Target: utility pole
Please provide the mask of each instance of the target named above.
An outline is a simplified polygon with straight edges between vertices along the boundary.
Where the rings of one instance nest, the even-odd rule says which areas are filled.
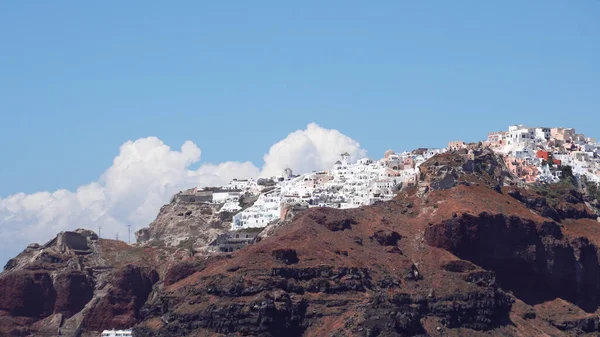
[[[98,225],[98,238],[101,238],[101,227],[102,226]]]
[[[116,235],[116,240],[119,240],[119,236],[117,232]]]
[[[130,241],[130,233],[131,225],[129,224],[127,225],[128,229],[128,244],[132,243]]]

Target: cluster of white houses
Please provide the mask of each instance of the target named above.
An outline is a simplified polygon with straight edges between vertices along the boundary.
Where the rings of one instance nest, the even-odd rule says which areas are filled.
[[[507,131],[488,133],[488,139],[483,143],[504,156],[506,164],[511,172],[526,182],[555,182],[559,180],[561,173],[560,168],[564,166],[570,166],[576,178],[584,177],[590,182],[600,183],[600,144],[594,139],[578,133],[572,128],[527,127],[523,125],[514,125],[509,127]]]
[[[446,152],[446,149],[420,149],[415,151],[397,154],[392,151],[387,151],[382,159],[376,161],[364,158],[352,163],[349,153],[343,153],[330,170],[295,175],[288,169],[283,176],[275,177],[276,186],[268,192],[260,194],[259,198],[253,206],[240,212],[233,217],[232,230],[236,230],[251,227],[264,227],[270,222],[280,218],[285,205],[301,205],[308,207],[352,208],[392,199],[403,184],[415,184],[418,176],[418,166],[423,162],[438,153]]]
[[[233,212],[232,230],[265,226],[272,221],[280,218],[285,205],[300,204],[306,207],[319,207],[352,208],[392,199],[402,184],[415,184],[419,165],[437,153],[445,152],[447,149],[419,149],[414,151],[397,154],[392,151],[387,151],[382,159],[374,161],[368,158],[363,158],[353,162],[348,153],[343,153],[330,170],[294,175],[290,169],[286,169],[280,176],[263,179],[233,180],[228,185],[217,188],[189,190],[194,196],[207,198],[204,201],[222,205],[221,211]],[[242,210],[239,201],[242,196],[258,196],[252,207]]]
[[[204,197],[206,202],[222,204],[221,211],[236,213],[233,217],[231,229],[236,230],[247,228],[264,227],[274,220],[280,219],[286,205],[301,205],[305,207],[317,207],[352,208],[392,199],[401,185],[416,184],[419,171],[419,165],[436,154],[473,146],[460,141],[452,141],[444,149],[418,149],[410,152],[396,153],[390,150],[379,160],[364,158],[352,162],[349,153],[343,153],[330,170],[295,175],[288,168],[279,176],[262,179],[234,180],[225,186],[209,189],[193,189],[193,194],[199,197]],[[526,127],[522,125],[513,125],[506,131],[489,133],[487,140],[476,146],[485,146],[504,156],[508,169],[525,182],[557,182],[560,178],[560,166],[569,165],[576,177],[585,176],[588,181],[600,182],[600,145],[595,140],[576,133],[574,129],[564,128]],[[257,196],[256,202],[247,209],[242,210],[239,201],[242,196]]]

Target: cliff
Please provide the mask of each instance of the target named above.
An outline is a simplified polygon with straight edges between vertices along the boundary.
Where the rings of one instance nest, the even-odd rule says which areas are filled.
[[[152,250],[140,248],[133,248],[120,241],[98,239],[96,234],[88,230],[79,230],[72,232],[64,232],[44,245],[31,244],[22,253],[8,262],[0,276],[0,336],[54,335],[60,330],[63,336],[78,336],[82,331],[129,327],[140,321],[140,310],[159,278],[156,257]]]
[[[96,240],[90,232],[84,235],[90,253],[82,256],[82,240],[59,239],[44,246],[31,246],[7,265],[0,277],[0,295],[0,307],[0,332],[27,335],[32,331],[77,325],[85,332],[111,327],[133,326],[138,336],[555,336],[596,336],[600,331],[600,277],[599,260],[600,228],[587,191],[569,178],[553,185],[520,185],[509,175],[499,156],[480,148],[471,159],[465,151],[437,155],[422,165],[419,185],[403,189],[393,201],[347,210],[316,208],[301,210],[256,243],[234,253],[189,257],[182,248],[131,247],[111,240]],[[163,240],[175,246],[202,213],[201,207],[176,200],[165,206],[147,233],[147,243]],[[181,221],[191,220],[179,226],[166,220],[182,212]]]
[[[146,246],[152,246],[159,247],[163,246],[178,247],[187,247],[192,246],[195,250],[200,250],[216,239],[219,234],[223,234],[230,229],[232,213],[224,212],[219,212],[222,205],[208,204],[201,198],[185,192],[182,192],[175,195],[172,199],[169,204],[162,206],[156,219],[150,224],[148,228],[143,228],[135,233],[139,245]]]

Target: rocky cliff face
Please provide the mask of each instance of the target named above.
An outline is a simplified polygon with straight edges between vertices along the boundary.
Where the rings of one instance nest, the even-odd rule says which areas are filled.
[[[420,177],[419,182],[420,192],[420,196],[429,191],[448,189],[460,184],[467,185],[472,183],[477,184],[482,184],[490,188],[498,190],[504,186],[517,185],[517,179],[511,176],[502,158],[487,148],[480,148],[471,150],[473,157],[469,158],[469,152],[465,149],[445,153],[434,156],[420,166]]]
[[[85,230],[80,230],[73,232],[63,232],[43,246],[34,244],[30,246],[5,266],[5,270],[0,275],[0,336],[22,336],[54,334],[60,329],[64,336],[74,336],[85,330],[97,330],[123,327],[129,327],[139,322],[139,311],[145,302],[158,278],[151,255],[146,251],[131,247],[122,242],[110,240],[98,239],[95,233]]]
[[[106,290],[106,295],[95,304],[84,318],[83,324],[87,330],[101,331],[107,327],[123,328],[127,328],[135,325],[138,321],[140,310],[146,301],[159,277],[157,271],[148,267],[140,267],[128,265],[114,273],[111,277],[110,283],[112,287]]]
[[[184,193],[179,193],[173,197],[169,204],[165,205],[161,208],[157,217],[148,227],[140,230],[135,233],[139,244],[146,246],[168,246],[175,247],[192,246],[196,249],[200,249],[205,247],[211,242],[215,240],[219,234],[223,234],[230,229],[232,214],[225,212],[219,212],[221,205],[208,204],[197,198],[192,195],[187,195]]]
[[[475,152],[475,160],[468,160],[466,153],[455,152],[435,157],[424,164],[419,186],[404,189],[394,201],[348,210],[317,208],[300,211],[281,226],[276,226],[259,242],[234,253],[190,258],[176,249],[125,246],[113,241],[88,239],[91,253],[81,256],[81,248],[70,248],[68,239],[44,246],[32,246],[8,264],[0,280],[0,331],[23,335],[58,327],[81,327],[85,332],[110,327],[132,326],[139,336],[537,336],[597,336],[600,332],[600,268],[599,262],[600,229],[595,213],[586,203],[589,199],[581,189],[567,181],[553,186],[518,186],[503,167],[501,160],[484,150]],[[149,242],[162,239],[175,244],[203,212],[176,199],[164,208],[147,233]],[[187,211],[190,222],[178,227],[165,220],[180,213],[184,222]]]
[[[146,322],[138,327],[140,333],[150,336],[176,336],[197,333],[201,335],[219,334],[316,336],[329,335],[422,335],[430,331],[458,329],[485,331],[507,327],[514,298],[495,285],[493,273],[467,262],[461,261],[442,251],[429,252],[434,256],[427,256],[428,247],[409,228],[403,229],[401,224],[417,220],[415,204],[397,201],[386,206],[344,211],[315,209],[303,213],[292,226],[287,226],[274,236],[246,249],[245,254],[233,254],[229,259],[198,265],[194,273],[166,286],[145,308]]]
[[[498,284],[504,289],[512,291],[517,297],[530,304],[535,304],[558,298],[567,300],[587,311],[593,312],[597,309],[598,301],[597,294],[600,289],[597,247],[584,237],[571,238],[565,237],[557,223],[549,221],[538,221],[511,216],[483,212],[475,215],[463,214],[431,226],[425,232],[426,242],[433,246],[443,248],[464,259],[495,272]]]

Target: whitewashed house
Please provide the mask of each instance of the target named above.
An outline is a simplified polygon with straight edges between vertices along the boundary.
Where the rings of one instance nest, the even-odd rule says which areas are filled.
[[[112,329],[114,330],[105,330],[101,333],[101,337],[133,337],[132,330],[116,330]]]
[[[227,203],[225,202],[231,201],[236,202],[234,201],[239,201],[239,198],[242,192],[242,190],[238,189],[221,189],[219,190],[213,191],[212,200],[213,203],[220,204]]]

